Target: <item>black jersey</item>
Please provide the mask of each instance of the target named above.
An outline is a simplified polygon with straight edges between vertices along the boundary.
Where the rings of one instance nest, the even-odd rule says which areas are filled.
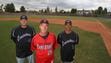
[[[73,31],[69,34],[66,34],[64,30],[63,32],[59,33],[58,38],[59,39],[57,39],[59,44],[61,45],[61,49],[60,54],[61,52],[61,57],[62,61],[67,61],[65,62],[72,61],[73,61],[73,58],[75,54],[75,45],[78,44],[79,40],[79,38],[78,34]]]
[[[26,57],[32,54],[32,51],[30,50],[31,42],[32,39],[35,34],[35,29],[34,28],[27,25],[27,27],[25,28],[21,28],[21,26],[18,26],[13,29],[11,33],[11,39],[15,42],[16,46],[16,56],[22,58]]]

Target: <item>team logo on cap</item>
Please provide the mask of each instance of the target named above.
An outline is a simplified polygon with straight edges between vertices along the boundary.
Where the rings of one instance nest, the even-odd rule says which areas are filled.
[[[71,22],[69,19],[67,22]]]
[[[69,24],[72,25],[72,24],[71,20],[66,20],[65,23],[65,25]]]
[[[22,18],[26,18],[26,16],[22,16]]]
[[[44,22],[47,22],[47,20],[44,20]]]
[[[26,19],[27,21],[27,16],[26,15],[22,15],[20,18],[22,21],[22,19]]]
[[[41,19],[40,24],[44,23],[49,24],[48,21],[49,20],[42,20]]]

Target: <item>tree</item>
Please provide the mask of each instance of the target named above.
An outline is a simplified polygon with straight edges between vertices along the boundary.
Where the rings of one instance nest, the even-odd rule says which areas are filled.
[[[23,6],[21,6],[20,11],[22,12],[26,12],[25,7]]]
[[[47,13],[47,9],[46,10],[45,8],[44,13]]]
[[[55,11],[55,13],[58,13],[58,8],[56,6]]]
[[[104,8],[103,13],[103,14],[107,14],[107,8]]]
[[[98,7],[97,14],[100,15],[103,13],[103,8],[102,7]]]
[[[0,8],[0,12],[3,12],[3,4],[1,4]]]
[[[102,9],[104,8],[103,7],[99,7],[97,8],[99,9],[95,10],[95,14],[100,15],[107,14],[107,8]]]
[[[65,11],[64,10],[60,10],[60,13],[64,13]]]
[[[42,8],[40,11],[39,9],[39,13],[43,14],[42,13],[44,12]]]
[[[48,7],[47,6],[46,13],[50,13],[50,8]]]
[[[9,5],[13,8],[11,8],[11,12],[15,12],[15,7],[13,3],[12,3]]]
[[[72,8],[71,11],[72,14],[76,14],[77,10],[77,9]]]
[[[5,9],[5,12],[12,12],[10,13],[15,12],[15,7],[13,3],[9,3],[8,5],[7,3],[4,9]]]

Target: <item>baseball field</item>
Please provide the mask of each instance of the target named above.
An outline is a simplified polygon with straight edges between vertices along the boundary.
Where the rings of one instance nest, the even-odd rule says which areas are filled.
[[[39,32],[38,23],[41,19],[48,19],[50,24],[49,27],[49,31],[50,31],[56,34],[56,36],[59,32],[63,31],[64,28],[63,23],[64,25],[64,20],[69,19],[73,21],[73,31],[75,31],[79,34],[80,40],[79,44],[76,47],[76,53],[74,62],[77,63],[111,63],[111,38],[110,40],[111,34],[111,19],[102,18],[88,17],[83,17],[67,16],[45,16],[39,15],[41,16],[28,16],[29,18],[29,23],[27,23],[35,28],[37,33]],[[18,25],[19,25],[19,16],[0,16],[0,63],[16,63],[15,52],[15,46],[14,42],[10,39],[10,33],[12,28]],[[61,62],[60,59],[60,45],[55,51],[55,63],[59,63]],[[27,63],[27,61],[25,62]]]

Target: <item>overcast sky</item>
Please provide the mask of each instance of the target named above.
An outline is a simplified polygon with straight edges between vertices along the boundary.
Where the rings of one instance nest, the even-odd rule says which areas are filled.
[[[12,3],[11,2],[15,4],[16,9],[19,10],[20,6],[25,6],[27,10],[28,9],[32,9],[30,10],[34,9],[37,10],[41,9],[45,9],[48,5],[51,9],[55,9],[56,5],[58,8],[59,9],[70,10],[72,8],[83,9],[92,10],[96,9],[100,6],[105,7],[109,10],[107,11],[111,11],[111,0],[0,0],[0,4],[4,4],[4,5],[8,3]]]

